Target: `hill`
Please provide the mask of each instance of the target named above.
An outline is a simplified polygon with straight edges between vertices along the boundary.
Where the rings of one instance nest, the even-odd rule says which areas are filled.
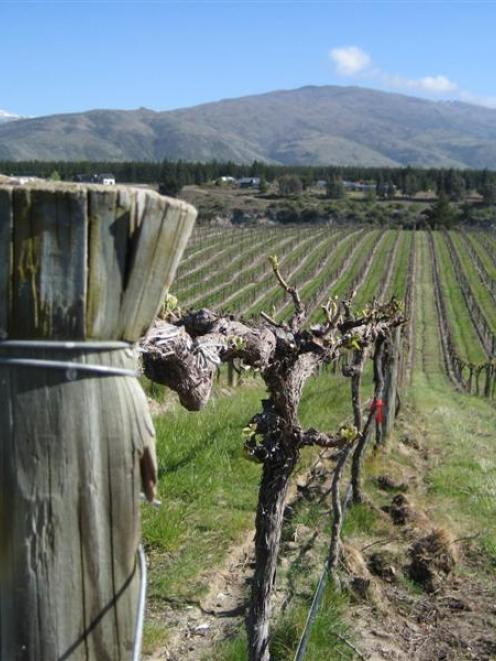
[[[496,110],[457,102],[439,102],[355,87],[324,86],[303,88],[232,99],[166,112],[157,112],[144,108],[130,111],[101,110],[17,120],[0,125],[0,160],[160,160],[164,158],[207,161],[212,159],[251,162],[255,159],[284,164],[328,164],[382,166],[406,165],[471,168],[496,168]]]

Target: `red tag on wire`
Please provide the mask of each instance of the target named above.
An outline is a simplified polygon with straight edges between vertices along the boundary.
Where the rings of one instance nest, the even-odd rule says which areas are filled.
[[[375,412],[375,420],[377,424],[383,423],[384,419],[384,403],[382,399],[374,399],[372,403],[371,410],[373,412]]]

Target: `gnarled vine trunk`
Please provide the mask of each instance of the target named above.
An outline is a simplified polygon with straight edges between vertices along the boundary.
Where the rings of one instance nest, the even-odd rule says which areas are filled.
[[[264,465],[260,487],[256,518],[255,555],[255,571],[253,579],[247,625],[250,661],[266,661],[270,658],[269,645],[269,628],[271,613],[272,589],[275,582],[277,563],[289,480],[297,461],[298,453],[289,449],[274,460],[267,460]]]

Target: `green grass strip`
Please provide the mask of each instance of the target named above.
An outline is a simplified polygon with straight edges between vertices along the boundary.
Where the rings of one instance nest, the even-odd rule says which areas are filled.
[[[387,291],[385,300],[389,300],[393,296],[402,301],[406,294],[408,271],[409,260],[413,242],[413,231],[404,230],[400,232],[400,240],[392,277]]]
[[[455,343],[461,356],[467,360],[476,363],[484,362],[486,356],[472,321],[462,293],[458,285],[450,253],[443,236],[440,232],[434,232],[434,244],[439,259],[441,286],[446,305],[447,312]]]
[[[493,254],[496,254],[496,248],[488,239],[488,234],[480,232],[468,231],[464,233],[466,238],[469,241],[479,257],[488,275],[494,280],[496,280],[496,265],[489,256],[487,250],[492,251]]]
[[[371,266],[363,283],[358,288],[354,301],[354,307],[359,309],[372,300],[375,296],[379,296],[382,292],[379,291],[379,287],[388,270],[398,232],[397,230],[387,230],[373,258]]]
[[[454,231],[451,235],[454,244],[465,274],[470,284],[471,290],[493,332],[496,333],[496,306],[493,298],[490,292],[481,280],[478,272],[467,248],[463,237]]]

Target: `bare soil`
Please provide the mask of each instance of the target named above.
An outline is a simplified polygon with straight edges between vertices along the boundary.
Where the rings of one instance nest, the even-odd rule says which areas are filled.
[[[252,570],[251,566],[253,541],[251,537],[232,548],[222,567],[204,576],[205,582],[209,587],[206,596],[196,603],[170,605],[158,615],[169,622],[169,637],[166,646],[147,658],[156,661],[160,660],[177,661],[197,661],[203,658],[208,658],[208,653],[216,643],[233,635],[242,620],[245,608],[247,580]]]

